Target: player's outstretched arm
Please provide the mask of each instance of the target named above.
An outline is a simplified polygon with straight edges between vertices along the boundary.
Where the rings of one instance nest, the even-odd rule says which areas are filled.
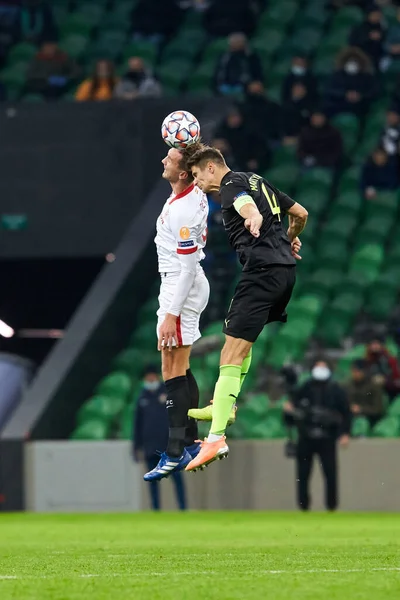
[[[289,218],[289,226],[287,234],[292,243],[300,234],[304,229],[306,225],[308,216],[308,212],[303,206],[298,203],[296,203],[286,211]]]
[[[247,230],[255,237],[258,238],[260,234],[260,229],[263,222],[263,218],[256,205],[253,199],[249,196],[243,196],[242,198],[238,198],[234,203],[234,206],[237,211],[245,220],[244,225]]]

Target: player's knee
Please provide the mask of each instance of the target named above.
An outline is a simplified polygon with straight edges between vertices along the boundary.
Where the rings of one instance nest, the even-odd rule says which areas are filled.
[[[221,365],[231,364],[234,365],[242,365],[243,361],[247,356],[251,348],[251,344],[242,340],[236,340],[236,339],[232,342],[231,340],[227,340],[222,350],[221,355]]]

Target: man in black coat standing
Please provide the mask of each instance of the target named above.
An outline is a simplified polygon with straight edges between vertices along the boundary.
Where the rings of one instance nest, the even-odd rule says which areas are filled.
[[[166,405],[167,394],[165,386],[160,377],[157,367],[150,365],[143,372],[143,388],[136,404],[136,408],[134,412],[133,435],[133,452],[134,460],[138,462],[144,460],[147,466],[147,470],[151,471],[159,461],[159,454],[167,448],[169,428]],[[181,510],[186,510],[186,496],[182,473],[174,471],[171,476],[175,486],[178,505]],[[151,500],[153,510],[160,510],[159,481],[152,481],[149,483]]]
[[[314,454],[318,455],[325,481],[325,502],[328,510],[336,510],[338,503],[337,461],[337,441],[342,446],[347,446],[349,439],[351,420],[351,412],[344,389],[332,380],[332,372],[326,360],[319,360],[314,363],[311,373],[312,377],[301,386],[293,396],[292,402],[287,402],[284,408],[287,423],[296,426],[298,434],[298,440],[296,452],[297,472],[297,496],[300,509],[306,511],[310,508],[309,481],[312,470]]]

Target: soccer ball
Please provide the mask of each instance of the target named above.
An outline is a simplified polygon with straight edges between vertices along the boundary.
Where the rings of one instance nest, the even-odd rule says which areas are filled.
[[[171,113],[163,121],[161,130],[162,138],[168,146],[175,148],[184,148],[196,142],[200,137],[200,124],[194,115],[187,111],[179,110]]]

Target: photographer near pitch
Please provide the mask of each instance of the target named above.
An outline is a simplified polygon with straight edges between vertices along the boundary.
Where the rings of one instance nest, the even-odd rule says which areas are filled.
[[[342,446],[348,446],[351,421],[351,414],[345,390],[339,384],[332,380],[332,371],[326,360],[320,359],[314,363],[311,373],[311,378],[295,391],[291,395],[292,400],[284,405],[285,420],[288,426],[297,429],[298,439],[294,453],[297,464],[297,498],[300,509],[305,511],[310,508],[309,481],[312,470],[314,455],[318,456],[325,482],[325,502],[328,510],[336,510],[338,503],[337,461],[337,442]]]

